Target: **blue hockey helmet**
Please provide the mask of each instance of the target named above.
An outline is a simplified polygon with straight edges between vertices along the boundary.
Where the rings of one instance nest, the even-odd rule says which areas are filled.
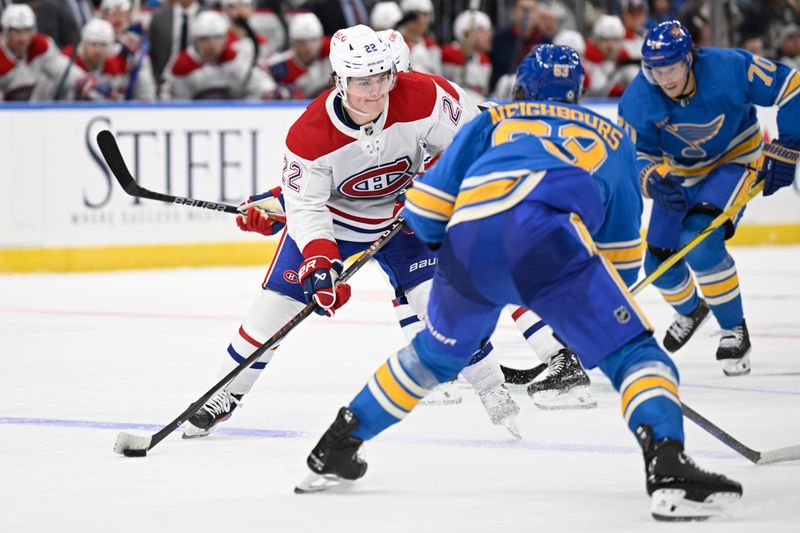
[[[691,68],[693,43],[689,32],[678,20],[662,21],[648,32],[642,47],[642,64],[645,77],[652,83],[657,83],[652,75],[652,68],[672,65],[684,60]]]
[[[521,97],[527,100],[550,100],[571,103],[578,103],[583,85],[584,71],[579,56],[575,50],[565,45],[544,44],[537,47],[525,58],[516,70],[516,80],[513,92],[516,98],[520,98],[518,92],[522,93]]]

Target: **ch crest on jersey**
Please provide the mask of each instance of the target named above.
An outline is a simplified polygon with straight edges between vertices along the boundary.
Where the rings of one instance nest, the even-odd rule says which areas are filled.
[[[406,186],[413,176],[409,170],[413,164],[407,155],[392,162],[372,167],[346,178],[338,187],[339,192],[343,195],[350,198],[369,198],[385,196],[395,193]]]
[[[700,145],[714,138],[720,131],[724,122],[725,114],[723,113],[707,123],[703,124],[682,123],[678,124],[667,124],[664,129],[688,145],[688,147],[682,149],[681,156],[688,158],[702,158],[707,157],[707,152]]]

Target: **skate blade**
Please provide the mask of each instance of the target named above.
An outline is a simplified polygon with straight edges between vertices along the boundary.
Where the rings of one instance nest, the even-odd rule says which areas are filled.
[[[516,440],[522,439],[522,434],[519,429],[518,425],[514,417],[509,417],[503,420],[499,423],[507,429]]]
[[[318,474],[310,471],[295,487],[293,491],[297,494],[313,493],[326,491],[329,492],[346,490],[352,485],[353,480],[344,479],[334,474]]]
[[[696,521],[714,518],[729,517],[734,509],[734,504],[741,498],[740,494],[732,492],[721,492],[710,494],[703,502],[699,502],[685,499],[686,490],[681,489],[661,489],[655,491],[652,496],[651,513],[656,520],[663,521]]]
[[[576,386],[564,392],[554,391],[546,391],[536,392],[532,397],[535,405],[539,408],[545,410],[576,409],[591,409],[597,407],[597,402],[592,394],[589,386]]]
[[[152,436],[141,436],[135,435],[125,432],[120,432],[114,446],[114,452],[118,454],[128,455],[125,451],[142,454],[141,452],[147,453],[146,452],[150,447]]]
[[[725,375],[731,377],[747,375],[751,372],[751,365],[749,359],[749,350],[741,359],[731,359],[723,360],[723,371]]]

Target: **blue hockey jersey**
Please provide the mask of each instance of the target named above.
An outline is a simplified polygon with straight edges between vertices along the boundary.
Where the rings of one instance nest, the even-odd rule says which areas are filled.
[[[600,115],[580,106],[560,103],[520,101],[489,108],[463,128],[435,166],[419,179],[406,195],[405,217],[421,239],[427,242],[442,242],[447,225],[486,217],[509,209],[526,198],[539,201],[561,210],[579,214],[591,233],[603,223],[605,204],[619,187],[635,188],[638,199],[638,187],[634,148],[629,137],[622,130]],[[569,174],[569,179],[548,178],[546,170],[577,167],[586,171]]]
[[[800,97],[800,72],[739,49],[702,48],[698,50],[692,67],[696,81],[695,91],[681,102],[668,97],[659,87],[648,82],[641,72],[626,90],[619,104],[619,122],[634,139],[637,151],[637,170],[641,170],[652,162],[668,165],[670,171],[686,177],[684,184],[689,187],[700,181],[713,169],[725,163],[748,163],[758,160],[764,140],[756,116],[755,106],[778,106],[778,126],[780,142],[791,148],[800,149]]]

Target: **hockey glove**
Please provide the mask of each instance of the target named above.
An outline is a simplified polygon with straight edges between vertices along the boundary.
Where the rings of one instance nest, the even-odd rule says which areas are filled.
[[[286,219],[283,209],[281,191],[280,187],[276,187],[264,193],[253,196],[238,206],[242,214],[237,216],[236,221],[239,228],[243,231],[256,232],[266,236],[274,235],[283,229]]]
[[[336,284],[336,280],[343,271],[343,266],[336,242],[324,239],[316,239],[307,244],[303,250],[303,254],[305,258],[298,271],[299,280],[302,285],[306,301],[315,303],[320,307],[314,311],[321,315],[330,317],[350,299],[351,289],[347,283]]]
[[[642,183],[642,190],[646,198],[652,198],[658,205],[667,210],[680,211],[684,211],[687,206],[686,190],[681,186],[684,178],[668,171],[664,171],[654,163],[644,169],[642,173],[644,177]]]
[[[791,185],[794,180],[797,162],[800,157],[800,152],[788,148],[781,145],[776,142],[764,145],[763,152],[764,159],[756,181],[765,180],[763,192],[764,197],[771,195],[781,188]]]

